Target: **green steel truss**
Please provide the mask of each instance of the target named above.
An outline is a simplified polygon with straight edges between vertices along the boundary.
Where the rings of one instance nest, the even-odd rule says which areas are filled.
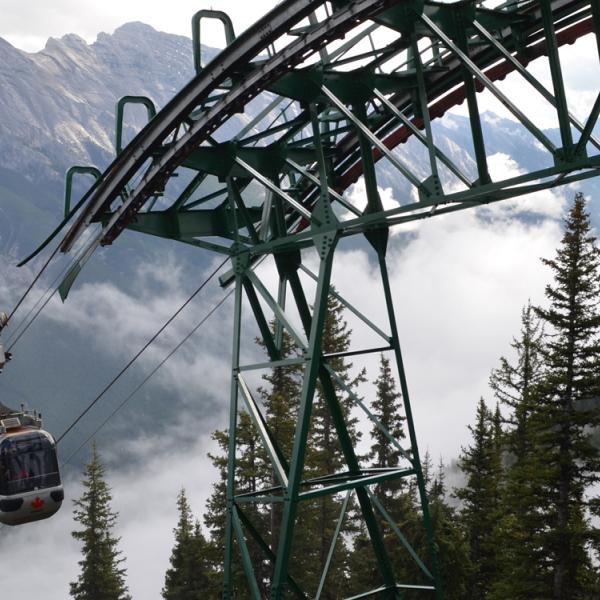
[[[79,168],[70,174],[65,210],[70,210],[70,182],[74,173],[94,174],[96,183],[60,226],[76,216],[60,245],[67,252],[90,224],[98,230],[60,290],[65,297],[78,272],[99,245],[111,244],[124,228],[178,241],[230,256],[232,269],[220,279],[223,285],[235,285],[234,327],[227,499],[224,598],[232,598],[232,564],[238,560],[246,574],[249,589],[244,597],[262,597],[248,543],[259,545],[270,568],[271,599],[319,597],[328,584],[327,573],[350,496],[355,495],[379,567],[380,587],[355,597],[402,598],[406,592],[439,598],[443,596],[386,259],[390,226],[487,204],[595,176],[600,168],[600,141],[593,135],[600,110],[600,93],[583,123],[569,112],[559,48],[599,29],[600,1],[551,0],[535,1],[437,3],[420,0],[287,0],[236,39],[230,19],[218,11],[202,11],[193,18],[196,77],[158,114],[150,100],[130,95],[117,104],[117,158],[103,174]],[[322,332],[328,295],[334,292],[331,269],[341,237],[366,236],[380,273],[384,302],[365,316],[347,302],[347,308],[381,339],[379,346],[351,352],[356,364],[369,353],[387,351],[395,357],[407,419],[408,443],[402,450],[403,468],[375,471],[361,467],[340,407],[339,389],[348,394],[322,348]],[[416,481],[430,551],[419,558],[397,523],[389,523],[424,575],[421,582],[397,581],[378,523],[391,519],[374,493],[377,482],[408,477]],[[491,178],[477,93],[484,90],[498,99],[546,154],[545,166],[502,180]],[[289,561],[298,531],[297,513],[301,503],[326,495],[344,495],[343,508],[318,590],[300,590]],[[291,458],[285,460],[247,383],[248,372],[295,362],[304,366],[303,387]],[[345,469],[315,481],[303,478],[307,439],[317,382],[323,391],[345,458]],[[275,486],[249,494],[236,491],[236,430],[240,409],[248,412],[272,463]],[[521,100],[507,97],[497,82],[509,74],[522,78],[556,116],[558,135],[549,134],[526,115]],[[470,124],[469,141],[462,149],[470,158],[460,162],[436,140],[435,123],[446,111],[465,101]],[[260,331],[269,358],[257,366],[240,362],[243,311],[249,311]],[[281,504],[278,547],[271,547],[244,510],[250,504]],[[219,19],[225,28],[229,46],[204,67],[199,44],[201,19]],[[145,104],[150,122],[131,143],[122,149],[123,107],[130,102]],[[378,184],[383,172],[393,172],[406,193],[393,208],[383,208]],[[269,290],[253,268],[265,255],[275,262],[279,279],[276,290]],[[534,59],[549,61],[553,89],[546,89],[526,67]],[[290,334],[302,352],[292,358],[281,355],[282,330]],[[347,190],[362,177],[365,198],[357,205],[350,201]],[[302,259],[316,251],[320,267],[315,274],[306,269]],[[350,393],[360,410],[377,423],[364,401]],[[277,321],[276,334],[271,333],[270,319]],[[300,327],[291,315],[299,315]]]

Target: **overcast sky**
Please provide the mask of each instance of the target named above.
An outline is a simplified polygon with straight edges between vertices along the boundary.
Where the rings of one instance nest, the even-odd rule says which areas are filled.
[[[142,21],[158,30],[191,37],[191,19],[194,13],[201,9],[213,8],[227,12],[233,20],[236,33],[240,32],[278,3],[274,0],[254,0],[250,3],[237,0],[176,0],[172,3],[161,0],[104,0],[100,3],[96,0],[32,0],[25,2],[21,0],[0,0],[0,35],[16,47],[33,53],[43,48],[48,37],[60,37],[68,33],[75,33],[90,42],[94,41],[99,32],[111,33],[122,24],[132,21]],[[208,45],[223,46],[223,33],[219,28],[203,28],[203,39]]]

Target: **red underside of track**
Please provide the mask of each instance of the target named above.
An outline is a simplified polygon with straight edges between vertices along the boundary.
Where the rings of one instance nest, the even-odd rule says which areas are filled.
[[[461,85],[430,106],[430,118],[434,119],[442,117],[450,108],[460,105],[465,99],[465,87]],[[592,19],[590,18],[557,33],[557,45],[571,45],[579,38],[593,32],[593,26]],[[358,180],[362,173],[362,163],[358,162],[341,176],[336,190],[341,193]],[[412,133],[406,126],[401,126],[382,141],[387,148],[392,149],[408,140]],[[508,74],[515,70],[514,64],[504,61],[484,71],[489,79],[493,81],[503,80]],[[525,66],[533,60],[547,54],[545,40],[528,48],[527,58],[517,57],[520,63]],[[413,119],[413,124],[420,129],[424,129],[422,119]],[[380,150],[374,149],[373,154],[375,161],[379,160],[383,155]],[[485,89],[482,83],[477,80],[476,85],[477,92],[481,92]]]

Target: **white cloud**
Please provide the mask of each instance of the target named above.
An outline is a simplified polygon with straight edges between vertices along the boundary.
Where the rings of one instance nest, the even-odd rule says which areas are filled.
[[[549,189],[504,201],[495,206],[496,214],[501,213],[508,217],[513,217],[520,213],[531,213],[536,215],[557,218],[564,214],[567,191],[564,187],[557,190]],[[527,173],[519,166],[516,161],[506,154],[502,153],[497,153],[487,158],[489,171],[493,181],[501,181],[516,177]]]
[[[597,88],[595,84],[600,74],[595,36],[591,34],[579,39],[572,45],[566,45],[560,48],[560,57],[569,110],[580,120],[586,119],[597,96]],[[502,81],[494,82],[498,89],[502,92],[538,127],[542,129],[558,128],[556,109],[518,73],[513,72]],[[490,91],[486,90],[477,95],[480,113],[489,112],[516,122],[517,118]],[[543,56],[528,64],[527,70],[550,92],[554,94],[547,57]],[[467,102],[451,109],[451,113],[468,116]]]
[[[119,547],[126,558],[127,580],[132,597],[147,600],[159,600],[173,543],[172,530],[177,521],[176,496],[181,487],[185,487],[193,512],[200,518],[206,498],[211,494],[211,484],[214,474],[206,453],[215,449],[211,440],[202,439],[185,451],[165,452],[159,440],[154,440],[152,454],[143,453],[143,472],[137,467],[124,471],[108,468],[107,479],[113,491],[112,509],[120,513],[115,534],[122,537]],[[81,559],[80,544],[71,538],[71,531],[81,528],[72,519],[72,500],[81,496],[82,490],[79,478],[72,475],[65,482],[66,499],[59,513],[51,519],[15,528],[4,527],[1,532],[0,557],[5,572],[18,575],[4,578],[2,586],[3,596],[20,600],[38,597],[41,589],[48,600],[63,600],[68,597],[69,582],[74,581],[79,572],[77,562]],[[115,461],[116,452],[136,452],[135,443],[111,452],[103,452],[106,464]],[[176,436],[178,431],[172,431],[170,435]]]
[[[487,393],[487,377],[501,354],[509,353],[511,337],[518,331],[521,308],[526,301],[542,302],[544,285],[549,276],[538,257],[553,255],[561,230],[555,220],[545,219],[529,225],[508,217],[501,207],[486,209],[483,220],[473,210],[421,222],[417,234],[406,243],[401,237],[392,239],[388,260],[417,432],[422,451],[429,448],[434,458],[441,454],[449,462],[468,438],[466,426],[472,419],[479,395]],[[115,507],[120,513],[118,532],[127,561],[129,587],[134,597],[158,600],[172,545],[172,530],[176,522],[175,497],[180,486],[185,484],[196,515],[201,514],[215,474],[204,455],[213,445],[206,435],[182,448],[177,427],[160,436],[135,434],[128,442],[101,449],[108,462]],[[163,264],[153,264],[153,272],[142,271],[135,287],[146,304],[108,284],[87,284],[74,291],[68,303],[71,326],[94,331],[100,348],[129,356],[186,295],[178,272],[168,260]],[[3,583],[3,591],[10,597],[32,597],[43,580],[47,600],[64,600],[69,582],[76,576],[79,548],[68,536],[73,527],[68,502],[55,519],[8,532],[0,543],[0,557],[9,572],[23,573],[35,568],[35,576]],[[345,248],[337,255],[333,281],[338,291],[381,328],[387,331],[376,264],[359,248]],[[167,367],[163,385],[176,384],[186,370],[189,376],[175,391],[183,395],[187,387],[190,403],[202,378],[218,377],[222,383],[214,393],[223,406],[220,427],[226,426],[228,356],[211,359],[213,343],[232,313],[213,324],[186,355]],[[383,344],[354,317],[346,315],[354,332],[353,349]],[[266,263],[259,276],[273,289],[275,270]],[[378,355],[371,355],[366,363],[370,382],[377,376]],[[172,342],[189,329],[190,321],[187,317],[168,336]],[[510,173],[519,167],[499,156],[495,167]],[[77,481],[67,483],[67,494],[71,499],[80,493]],[[306,251],[306,263],[316,268],[315,251]],[[201,426],[182,414],[187,431]],[[366,384],[361,390],[368,403],[372,396],[372,387]],[[246,353],[251,353],[253,333],[248,328]],[[159,280],[165,293],[150,293]],[[101,301],[100,320],[91,307]],[[207,295],[215,298],[216,289]]]
[[[472,212],[425,221],[419,228],[419,235],[403,250],[391,248],[389,262],[402,344],[420,444],[430,448],[434,457],[441,453],[448,460],[456,456],[467,435],[466,424],[471,422],[479,395],[487,393],[487,377],[501,354],[509,353],[512,336],[518,332],[521,307],[531,298],[533,302],[543,302],[544,287],[549,275],[539,260],[539,256],[551,256],[561,233],[557,222],[546,220],[534,226],[503,218],[482,221]],[[350,251],[339,257],[337,285],[341,291],[384,331],[388,329],[384,321],[379,279],[376,267],[362,252]],[[350,318],[356,338],[352,346],[359,348],[372,341],[358,321]],[[372,357],[369,364],[369,379],[373,379],[377,372],[377,357]]]
[[[64,306],[56,297],[44,314],[67,329],[77,332],[85,332],[96,352],[111,354],[124,364],[135,355],[187,299],[194,290],[184,284],[186,276],[178,266],[174,256],[168,255],[142,265],[131,288],[136,293],[125,292],[109,281],[75,284]],[[226,304],[202,326],[200,330],[170,359],[152,381],[187,402],[195,402],[201,389],[204,398],[216,401],[223,383],[227,378],[230,334],[230,320],[224,316],[230,305]],[[158,364],[226,294],[214,279],[142,355],[135,366],[136,380],[142,379],[139,368],[145,373]],[[197,286],[201,283],[214,266],[198,274]]]

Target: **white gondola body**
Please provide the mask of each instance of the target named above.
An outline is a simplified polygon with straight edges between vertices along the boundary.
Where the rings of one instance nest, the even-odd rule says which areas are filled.
[[[0,523],[8,525],[18,525],[47,518],[56,513],[62,504],[64,494],[59,473],[56,451],[56,445],[51,435],[42,429],[35,427],[3,428],[4,432],[0,434]],[[6,424],[6,420],[0,422]]]

